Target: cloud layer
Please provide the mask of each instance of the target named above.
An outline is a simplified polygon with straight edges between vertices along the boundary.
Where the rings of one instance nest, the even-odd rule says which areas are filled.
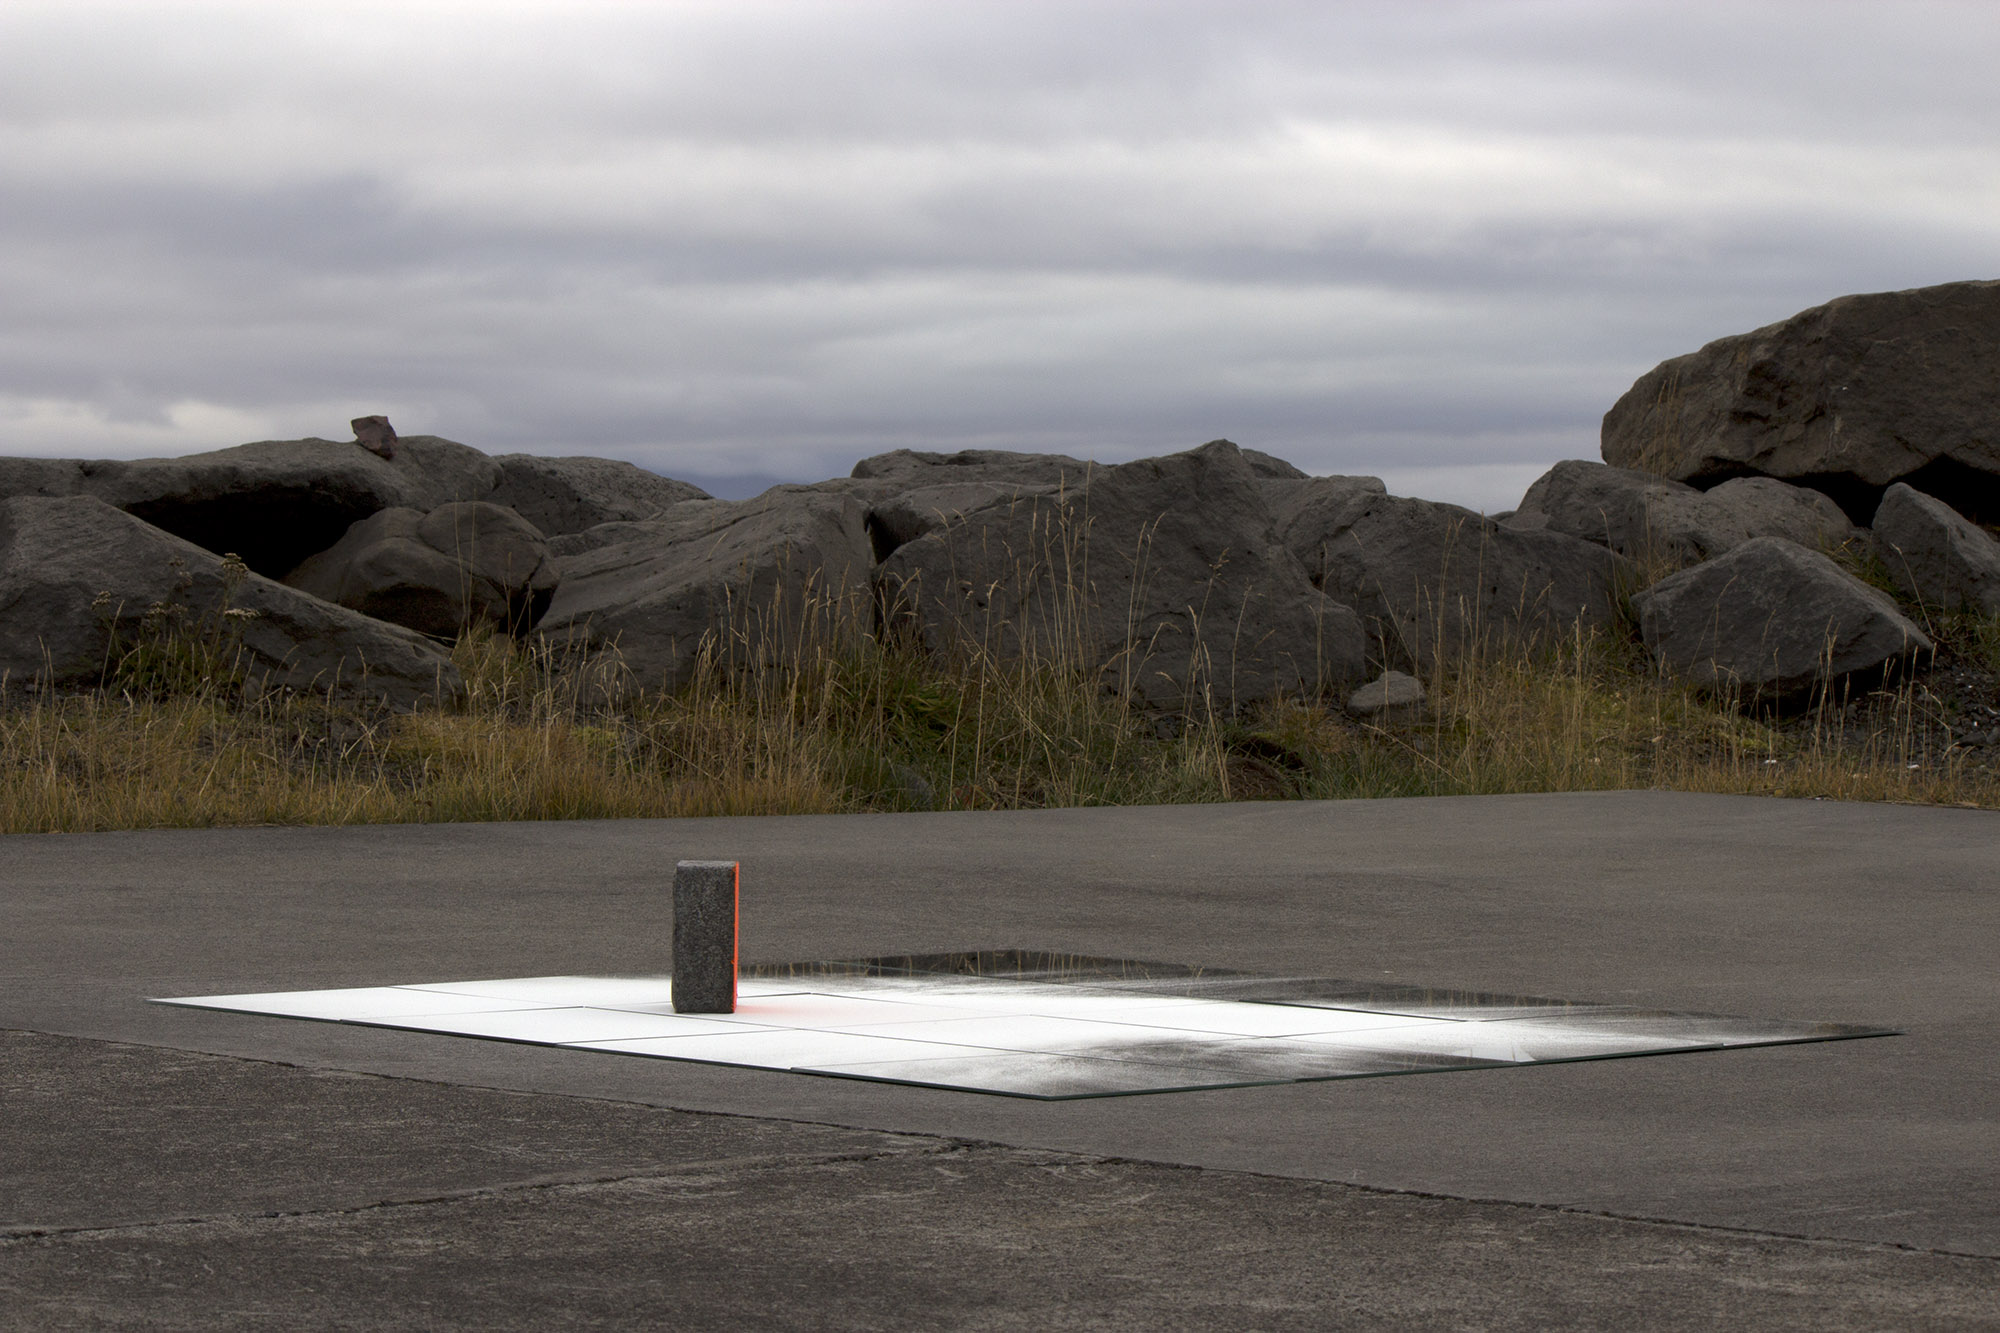
[[[1398,490],[1500,508],[1557,457],[1595,456],[1597,419],[1630,381],[1660,359],[1840,294],[1992,275],[2000,201],[1999,28],[1982,5],[1218,4],[1121,3],[162,6],[13,1],[0,20],[0,452],[105,456],[181,452],[258,438],[343,434],[348,416],[385,410],[403,432],[434,431],[492,450],[603,453],[730,489],[844,473],[857,456],[899,446],[1048,448],[1113,461],[1226,436],[1322,471],[1376,472]]]

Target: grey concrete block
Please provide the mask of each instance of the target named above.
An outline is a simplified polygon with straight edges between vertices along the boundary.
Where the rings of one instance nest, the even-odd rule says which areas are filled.
[[[679,1013],[733,1013],[736,1002],[739,863],[722,861],[682,861],[677,864],[674,891],[672,990],[674,1010]]]

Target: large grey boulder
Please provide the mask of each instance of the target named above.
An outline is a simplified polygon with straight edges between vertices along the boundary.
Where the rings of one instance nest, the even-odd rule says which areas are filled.
[[[1948,611],[1966,610],[1985,615],[2000,613],[2000,542],[1943,502],[1900,482],[1888,488],[1872,524],[1876,552],[1905,594],[1929,606]]]
[[[498,482],[482,499],[512,508],[546,536],[575,534],[603,523],[651,519],[682,501],[710,498],[706,492],[691,484],[654,474],[625,461],[582,456],[546,456],[513,454],[497,456]]]
[[[868,528],[877,558],[884,559],[910,541],[963,519],[968,513],[1056,492],[1058,485],[1002,481],[966,480],[902,490],[876,501],[868,510]]]
[[[479,623],[513,634],[525,633],[545,612],[559,579],[542,534],[511,508],[484,502],[457,502],[425,513],[401,507],[383,510],[353,525],[336,545],[307,559],[285,577],[285,584],[339,605],[428,635],[449,638]]]
[[[1316,584],[1331,597],[1356,608],[1373,627],[1384,659],[1427,666],[1438,659],[1532,643],[1583,626],[1606,625],[1616,617],[1620,593],[1634,578],[1628,562],[1606,548],[1562,532],[1507,527],[1459,506],[1387,495],[1373,478],[1328,479],[1315,494],[1288,509],[1283,535]]]
[[[1825,555],[1780,538],[1758,538],[1702,565],[1668,576],[1634,599],[1646,645],[1664,665],[1705,685],[1770,700],[1783,700],[1815,686],[1855,674],[1870,675],[1932,648],[1929,639],[1882,593],[1848,574]]]
[[[1580,460],[1564,460],[1532,484],[1504,526],[1518,530],[1536,528],[1563,533],[1597,543],[1646,565],[1678,567],[1703,561],[1759,536],[1779,536],[1811,547],[1836,546],[1858,534],[1843,512],[1823,493],[1766,478],[1738,478],[1708,491],[1639,471]]]
[[[231,593],[231,577],[219,557],[89,496],[55,497],[17,497],[0,501],[0,672],[17,685],[33,680],[54,687],[93,685],[107,666],[115,639],[129,646],[145,632],[149,607],[177,607],[189,621],[214,623],[227,606],[239,613],[224,623],[239,634],[245,677],[266,687],[333,690],[383,699],[399,707],[458,692],[459,679],[448,655],[420,634],[372,619],[254,574],[242,575]]]
[[[1324,579],[1324,547],[1347,530],[1368,507],[1387,498],[1386,486],[1378,477],[1332,475],[1301,479],[1260,479],[1260,490],[1269,506],[1281,542],[1303,563],[1316,584]]]
[[[399,437],[391,461],[356,443],[321,440],[266,441],[177,458],[134,460],[0,459],[0,497],[90,495],[215,553],[237,553],[255,571],[277,579],[307,557],[334,544],[355,522],[388,507],[406,507],[426,511],[456,500],[484,498],[499,480],[499,465],[475,449],[430,435]]]
[[[1068,485],[995,501],[899,546],[880,568],[879,580],[893,629],[906,630],[939,654],[988,653],[1001,660],[1028,658],[1103,674],[1109,684],[1155,706],[1189,709],[1212,703],[1225,711],[1282,694],[1310,696],[1358,682],[1364,671],[1364,637],[1353,611],[1314,590],[1296,559],[1279,542],[1256,475],[1233,444],[1219,440],[1186,453],[1091,470],[1078,486]]]
[[[1634,383],[1603,418],[1602,455],[1606,462],[1704,486],[1742,475],[1765,475],[1828,491],[1857,521],[1868,517],[1886,486],[1901,479],[1983,517],[2000,499],[2000,288],[2000,281],[1976,281],[1887,293],[1845,296],[1753,332],[1727,337],[1658,365]]]
[[[600,538],[595,545],[558,559],[561,582],[538,630],[549,642],[596,652],[614,649],[640,689],[677,688],[691,680],[704,653],[720,666],[752,666],[784,661],[872,625],[871,554],[862,502],[849,495],[803,487],[777,487],[750,501],[685,501],[650,519],[603,525],[580,536]]]

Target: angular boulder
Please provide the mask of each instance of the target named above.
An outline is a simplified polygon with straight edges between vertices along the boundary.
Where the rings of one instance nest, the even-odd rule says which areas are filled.
[[[0,670],[17,685],[34,679],[54,688],[94,685],[110,660],[114,641],[129,645],[144,635],[149,607],[180,607],[189,623],[215,623],[226,608],[239,613],[222,622],[239,635],[245,677],[263,686],[354,693],[404,707],[459,691],[459,679],[448,655],[420,634],[364,616],[251,573],[232,578],[221,558],[90,496],[18,497],[0,501]]]
[[[1702,565],[1669,576],[1634,598],[1645,644],[1666,667],[1707,686],[1777,702],[1851,675],[1871,676],[1932,648],[1929,639],[1882,593],[1848,574],[1825,555],[1780,538],[1758,538]]]
[[[407,507],[426,511],[456,500],[483,498],[499,479],[498,465],[476,449],[432,436],[401,436],[391,461],[356,443],[321,440],[266,441],[177,458],[134,460],[56,460],[0,459],[0,497],[90,495],[217,554],[236,553],[256,572],[279,579],[309,556],[334,544],[352,524],[387,507]]]
[[[2000,614],[2000,542],[1943,502],[1900,482],[1888,488],[1872,524],[1876,553],[1905,594],[1933,608],[1987,615]]]
[[[1255,473],[1233,444],[1220,440],[1186,453],[1090,470],[1080,485],[1055,488],[994,501],[899,546],[877,574],[892,630],[909,632],[938,654],[987,653],[1001,660],[1028,658],[1101,674],[1116,688],[1155,706],[1190,709],[1210,703],[1226,711],[1283,694],[1311,696],[1359,682],[1364,669],[1364,639],[1354,612],[1313,589],[1303,569],[1278,540]]]
[[[975,449],[946,453],[899,449],[859,460],[850,473],[857,480],[897,483],[906,488],[930,487],[968,481],[1038,485],[1078,484],[1099,465],[1061,455]]]
[[[1704,487],[1746,474],[1774,477],[1826,491],[1858,522],[1868,518],[1888,485],[1902,480],[1983,519],[2000,507],[2000,375],[2000,281],[1976,281],[1885,293],[1845,296],[1755,331],[1719,339],[1694,352],[1668,360],[1641,377],[1605,415],[1601,436],[1604,461]]]
[[[1317,585],[1335,600],[1353,606],[1374,629],[1382,659],[1428,666],[1436,660],[1530,643],[1573,628],[1608,624],[1616,617],[1621,592],[1634,578],[1628,562],[1604,547],[1561,532],[1507,527],[1459,506],[1388,495],[1371,479],[1346,479],[1292,510],[1283,536]]]
[[[551,643],[596,652],[614,649],[639,688],[678,688],[691,680],[703,655],[723,667],[779,663],[872,625],[871,552],[865,528],[865,506],[851,495],[781,485],[750,501],[684,501],[652,519],[603,525],[582,536],[600,538],[593,547],[559,558],[560,584],[538,630]]]
[[[1678,567],[1703,561],[1759,536],[1778,536],[1812,547],[1839,545],[1857,534],[1837,505],[1822,493],[1766,478],[1738,478],[1706,491],[1643,472],[1580,460],[1566,460],[1557,464],[1529,488],[1516,511],[1502,525],[1518,530],[1537,528],[1583,538],[1645,564]]]
[[[628,462],[593,457],[510,454],[496,457],[498,483],[482,499],[512,508],[546,536],[573,534],[606,523],[649,519],[686,500],[712,498],[698,487],[649,472]]]
[[[448,638],[480,623],[510,634],[524,634],[545,612],[559,579],[542,534],[511,508],[484,502],[458,502],[425,513],[401,507],[383,510],[353,525],[337,544],[303,562],[282,580],[286,585],[367,615],[435,637]]]
[[[967,480],[902,490],[880,499],[868,508],[868,528],[877,560],[884,559],[910,541],[963,519],[968,513],[1057,491],[1057,485],[1019,482]]]

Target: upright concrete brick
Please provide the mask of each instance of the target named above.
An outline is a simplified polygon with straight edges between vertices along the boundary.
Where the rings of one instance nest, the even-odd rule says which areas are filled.
[[[677,864],[674,891],[672,991],[674,1011],[681,1013],[733,1013],[736,1003],[739,869],[737,862],[683,861]]]

